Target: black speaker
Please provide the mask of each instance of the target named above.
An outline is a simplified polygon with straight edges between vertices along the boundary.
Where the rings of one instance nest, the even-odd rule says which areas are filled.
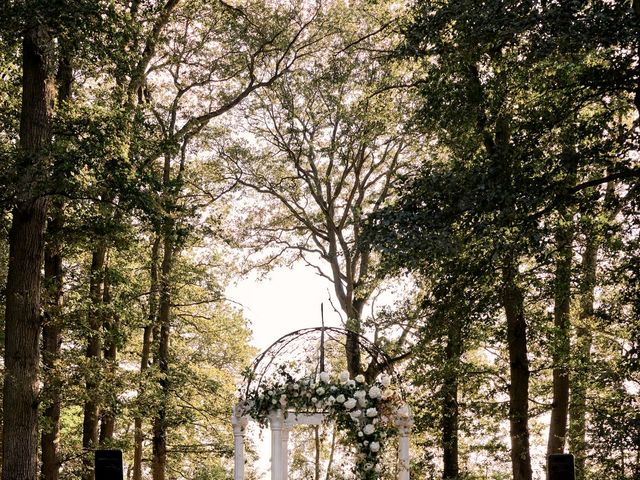
[[[95,450],[95,480],[123,480],[123,469],[122,450]]]
[[[575,480],[575,475],[574,456],[571,454],[551,454],[548,458],[548,480]]]

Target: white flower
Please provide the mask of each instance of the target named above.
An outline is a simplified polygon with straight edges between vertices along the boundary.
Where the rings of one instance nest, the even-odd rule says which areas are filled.
[[[373,464],[369,463],[367,463],[364,465],[364,469],[367,471],[371,470],[373,468]]]
[[[388,387],[391,383],[391,378],[390,376],[386,374],[382,374],[380,378],[380,381],[383,386]]]
[[[361,416],[362,412],[361,410],[355,410],[349,413],[349,414],[353,421],[357,419]]]
[[[325,393],[325,389],[321,387],[319,387],[316,389],[316,393],[319,395],[323,395]]]
[[[361,407],[365,407],[367,405],[367,401],[366,398],[362,397],[360,398],[358,398],[358,405]]]
[[[346,382],[346,386],[348,387],[352,387],[351,388],[355,387],[356,383],[355,380],[349,380]]]
[[[349,380],[350,376],[348,371],[344,371],[340,373],[339,378],[340,382],[345,383]]]
[[[355,381],[359,383],[363,383],[365,382],[365,378],[364,375],[360,374],[355,377]]]
[[[358,432],[358,437],[363,437],[364,435],[365,434],[361,431]]]
[[[366,424],[363,430],[364,434],[369,435],[373,434],[375,432],[375,428],[373,424]]]
[[[330,405],[331,404],[335,403],[336,399],[335,397],[331,396],[330,395],[327,399],[327,401]]]
[[[300,387],[299,384],[295,383],[293,385],[293,389],[295,390],[299,390]]]
[[[336,402],[340,403],[344,403],[346,399],[344,395],[343,394],[339,394],[336,398]]]
[[[366,410],[366,416],[370,418],[376,417],[378,414],[377,409],[373,407]]]
[[[380,446],[379,442],[375,442],[375,441],[370,443],[369,448],[371,451],[372,452],[377,452],[380,450]]]
[[[397,413],[399,417],[403,418],[407,418],[410,416],[410,412],[408,406],[405,404],[398,408]]]
[[[370,398],[374,399],[380,397],[381,393],[382,393],[379,387],[378,387],[374,385],[374,386],[371,387],[368,392]]]
[[[311,402],[315,404],[318,401],[316,397],[312,397],[311,400]]]
[[[354,398],[350,398],[344,402],[344,405],[345,409],[350,410],[354,408],[356,406],[357,402]]]
[[[333,392],[337,391],[338,390],[336,386],[334,385],[333,384],[330,388],[330,391]]]
[[[321,372],[319,375],[320,381],[324,383],[329,383],[330,377],[330,375],[326,372]]]
[[[366,396],[366,392],[363,390],[357,390],[353,395],[354,397],[358,399],[363,398]]]

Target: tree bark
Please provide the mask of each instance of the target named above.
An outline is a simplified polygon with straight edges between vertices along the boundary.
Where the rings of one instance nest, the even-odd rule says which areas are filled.
[[[174,247],[172,237],[172,227],[167,227],[163,243],[163,259],[161,269],[159,314],[160,332],[157,359],[157,363],[160,376],[161,399],[159,409],[153,421],[153,444],[152,476],[153,480],[165,480],[167,449],[167,427],[166,423],[167,411],[167,402],[170,386],[169,377],[169,348],[170,326],[170,307],[171,297],[170,292],[171,282],[170,278],[172,269]]]
[[[41,437],[41,480],[58,480],[60,463],[58,456],[61,406],[61,397],[60,393],[61,383],[56,365],[60,356],[62,320],[60,316],[63,303],[63,267],[62,244],[60,237],[64,222],[64,202],[60,200],[54,202],[51,214],[47,224],[47,238],[44,257],[45,321],[43,325],[42,360],[44,372],[43,389],[46,394],[46,407],[43,413],[44,425]],[[56,78],[57,86],[57,105],[70,101],[73,78],[73,70],[70,51],[62,45]]]
[[[42,360],[44,372],[44,390],[46,397],[46,407],[43,412],[44,425],[41,437],[41,480],[58,480],[60,462],[58,456],[61,406],[60,383],[59,373],[56,368],[60,355],[61,341],[61,321],[60,317],[63,300],[63,271],[61,245],[58,239],[63,222],[62,205],[58,204],[54,206],[54,213],[48,223],[47,233],[49,237],[45,250],[44,266],[45,278],[45,321],[43,325]]]
[[[443,384],[441,389],[442,415],[441,424],[443,459],[443,480],[457,480],[459,475],[458,446],[459,413],[458,394],[458,377],[462,344],[460,323],[457,319],[450,324],[447,336],[447,344],[445,350],[445,366],[443,372]]]
[[[119,332],[120,321],[117,315],[111,315],[104,321],[105,337],[105,347],[103,353],[108,378],[115,380],[117,365],[118,344],[117,339]],[[115,409],[117,400],[112,397],[110,403],[103,406],[100,424],[99,445],[103,447],[107,446],[113,440],[115,429]],[[106,271],[103,290],[103,304],[106,305],[110,304],[112,300],[109,276]]]
[[[83,480],[94,480],[94,470],[93,459],[90,453],[98,444],[99,404],[96,391],[98,387],[100,378],[100,364],[102,345],[102,313],[100,309],[103,300],[102,291],[104,279],[104,269],[106,254],[106,248],[101,242],[93,252],[90,273],[90,291],[91,307],[88,322],[90,330],[85,356],[87,361],[86,384],[86,393],[87,397],[84,404],[82,445],[84,453],[83,460]]]
[[[552,345],[553,373],[553,397],[547,451],[547,455],[564,452],[566,440],[569,404],[569,377],[570,337],[571,285],[573,248],[572,247],[573,235],[572,214],[565,207],[561,213],[556,234],[557,253],[554,292],[554,331]]]
[[[594,305],[597,268],[597,258],[599,247],[599,241],[595,233],[589,233],[587,237],[581,265],[583,278],[581,282],[580,311],[576,329],[576,340],[574,354],[576,368],[571,383],[570,423],[569,434],[569,442],[571,450],[575,457],[576,480],[583,480],[587,478],[585,469],[587,455],[586,432],[587,397],[590,372],[591,350],[592,344],[591,323],[594,313]]]
[[[510,398],[509,411],[511,446],[511,455],[513,480],[532,480],[532,475],[528,423],[529,364],[527,356],[527,336],[524,309],[524,296],[516,281],[517,265],[514,260],[509,260],[503,271],[503,278],[502,301],[507,323],[507,338],[510,367],[510,377],[509,394]]]
[[[9,261],[6,287],[3,407],[3,448],[2,479],[7,480],[35,480],[37,476],[39,367],[41,271],[44,253],[44,233],[48,203],[42,192],[42,186],[48,177],[49,162],[46,152],[51,140],[51,126],[54,86],[50,57],[54,44],[46,26],[39,24],[28,28],[24,35],[22,56],[23,60],[22,99],[20,126],[20,156],[17,170],[20,174],[16,204],[14,208],[9,238]]]
[[[141,381],[141,386],[138,393],[138,398],[142,397],[144,393],[143,389],[144,375],[149,365],[151,346],[152,331],[157,319],[158,272],[158,263],[160,240],[158,235],[152,245],[150,272],[150,282],[149,305],[147,324],[144,328],[140,367]],[[134,436],[135,445],[133,471],[133,480],[142,480],[143,443],[144,439],[143,430],[143,419],[140,413],[140,407],[138,407],[138,412],[135,417],[134,424],[135,431]]]

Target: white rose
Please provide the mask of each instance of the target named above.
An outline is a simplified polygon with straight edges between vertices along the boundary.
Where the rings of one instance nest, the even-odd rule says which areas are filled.
[[[371,387],[368,392],[370,398],[374,399],[380,397],[381,393],[382,393],[379,387],[378,387],[374,385],[374,386]]]
[[[376,408],[373,407],[366,410],[366,416],[370,418],[376,417],[378,413]]]
[[[355,380],[349,380],[346,382],[346,386],[348,387],[352,387],[351,388],[355,387],[356,383]]]
[[[353,420],[354,420],[358,419],[361,415],[362,414],[361,410],[355,410],[351,412],[349,414],[352,419]]]
[[[359,383],[364,383],[365,381],[365,377],[361,374],[360,374],[355,377],[355,381]]]
[[[340,403],[344,403],[345,401],[346,400],[344,395],[343,394],[339,394],[336,398],[336,402]]]
[[[349,380],[350,376],[348,371],[342,371],[339,376],[339,380],[343,383],[345,383]]]
[[[366,396],[366,392],[363,390],[358,390],[353,394],[355,398],[360,399],[358,398],[363,398]]]
[[[336,399],[335,397],[331,396],[330,395],[327,399],[328,403],[331,404],[335,403]]]
[[[323,395],[325,393],[325,389],[321,387],[320,387],[316,389],[316,393],[319,395]]]
[[[365,434],[361,431],[358,432],[358,437],[363,437],[364,435]]]
[[[320,381],[324,383],[329,383],[330,377],[330,375],[326,372],[321,372],[319,375]]]
[[[367,401],[366,398],[361,397],[363,398],[358,398],[358,405],[361,407],[365,407],[367,405]]]
[[[391,383],[391,378],[389,375],[385,374],[384,374],[380,376],[380,381],[383,386],[388,387]]]
[[[347,410],[351,410],[352,409],[356,406],[357,402],[354,398],[350,398],[344,402],[344,406]]]
[[[370,443],[369,448],[371,451],[372,452],[377,452],[380,450],[380,446],[379,442],[375,442],[375,441]]]
[[[363,430],[364,434],[369,435],[373,434],[375,432],[375,428],[373,424],[366,424]]]
[[[393,395],[393,391],[388,389],[382,392],[381,397],[384,401],[385,400],[392,397]]]
[[[312,397],[311,400],[311,402],[315,404],[318,401],[316,397]]]

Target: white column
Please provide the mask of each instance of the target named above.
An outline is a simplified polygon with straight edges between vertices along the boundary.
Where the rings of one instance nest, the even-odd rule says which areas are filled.
[[[284,419],[282,411],[278,410],[273,412],[269,415],[271,434],[271,480],[286,480],[284,475],[283,446],[283,435]]]
[[[282,434],[282,451],[283,473],[283,479],[288,480],[289,469],[289,450],[288,452],[289,435],[293,425],[288,416],[284,421],[284,424]]]
[[[396,420],[399,435],[398,458],[399,465],[398,466],[398,480],[409,480],[409,468],[410,464],[409,445],[409,435],[413,422],[411,412],[406,404],[398,409]]]
[[[248,418],[244,416],[236,416],[236,412],[235,408],[231,420],[233,428],[234,440],[234,480],[244,480],[244,467],[245,461],[244,456],[245,452],[244,447],[244,442],[245,430],[248,423]]]

